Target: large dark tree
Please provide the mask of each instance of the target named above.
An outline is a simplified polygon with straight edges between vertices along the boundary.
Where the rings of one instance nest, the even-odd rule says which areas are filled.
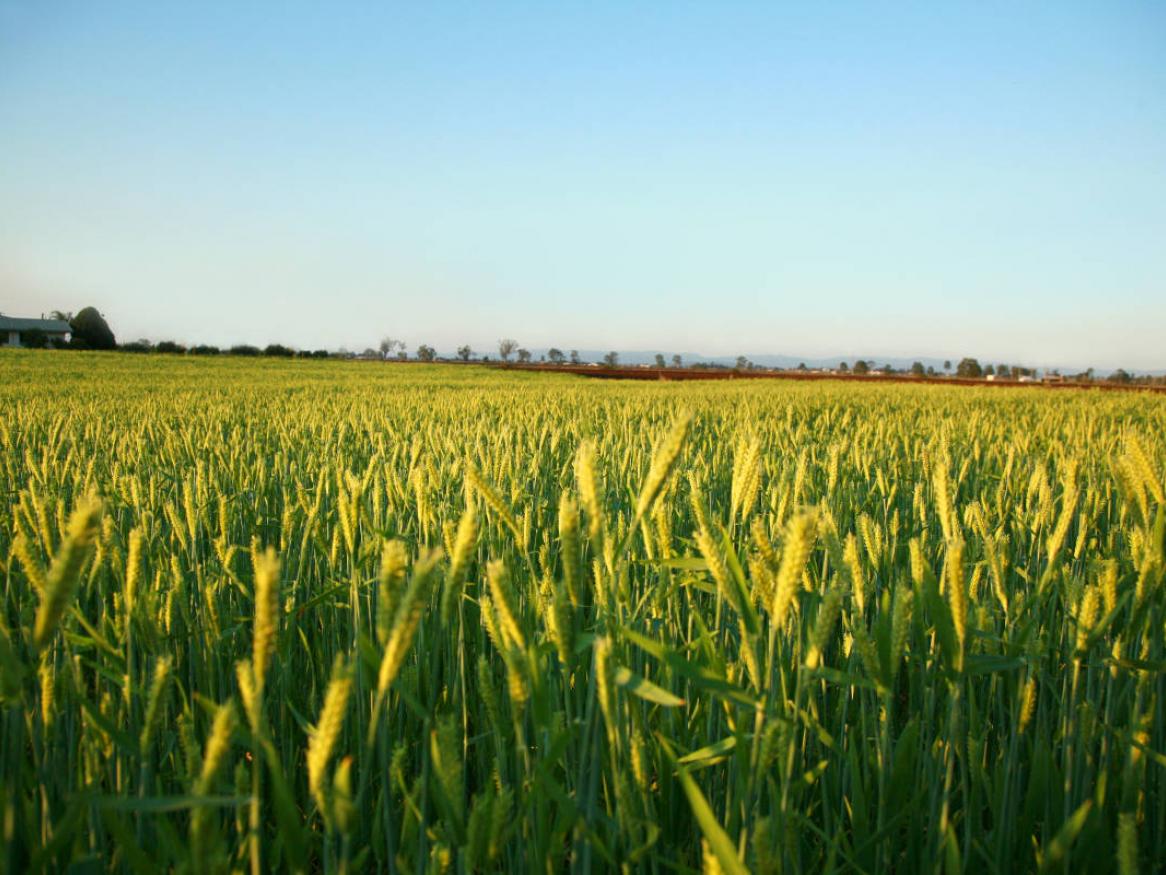
[[[957,376],[963,378],[979,378],[983,375],[983,371],[979,363],[975,358],[965,357],[959,363],[956,370]]]
[[[117,345],[114,334],[102,315],[93,307],[86,307],[77,313],[70,323],[73,340],[90,349],[101,350],[115,349]]]

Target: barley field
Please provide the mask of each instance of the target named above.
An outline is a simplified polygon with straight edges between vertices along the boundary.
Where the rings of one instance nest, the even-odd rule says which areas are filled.
[[[1166,398],[1136,394],[777,382],[634,384],[455,367],[3,351],[0,367],[0,870],[8,872],[595,872],[860,873],[1161,872],[1166,866],[1166,556]]]

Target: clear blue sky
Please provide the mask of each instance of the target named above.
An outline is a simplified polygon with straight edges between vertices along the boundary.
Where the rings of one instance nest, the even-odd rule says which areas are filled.
[[[97,304],[121,338],[364,347],[386,334],[448,350],[463,342],[485,350],[504,334],[530,346],[686,350],[715,354],[911,355],[1166,368],[1166,3],[679,4],[378,4],[52,2],[0,0],[0,311],[16,315]]]

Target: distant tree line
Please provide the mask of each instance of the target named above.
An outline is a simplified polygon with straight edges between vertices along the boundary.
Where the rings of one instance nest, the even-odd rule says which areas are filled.
[[[89,306],[75,313],[53,311],[50,318],[70,323],[70,338],[68,342],[55,339],[39,329],[21,331],[21,342],[25,347],[88,350],[119,350],[125,352],[204,356],[228,355],[245,357],[306,358],[316,359],[349,358],[409,360],[406,342],[386,335],[376,349],[368,348],[358,355],[342,348],[334,353],[324,349],[300,350],[274,342],[262,348],[247,344],[238,344],[224,348],[203,344],[188,346],[172,340],[152,341],[145,339],[119,344],[105,318],[95,307]],[[982,365],[975,357],[964,357],[954,367],[954,377],[965,379],[1036,379],[1037,369],[1003,363]],[[920,378],[938,376],[934,367],[915,361],[909,368],[898,370],[887,363],[879,367],[875,361],[859,359],[851,365],[842,360],[834,373],[861,375],[874,373],[908,375]],[[1166,375],[1135,375],[1123,368],[1119,368],[1103,379],[1107,382],[1123,385],[1166,385]],[[508,364],[513,355],[519,364],[529,364],[533,354],[512,338],[502,338],[497,343],[499,360]],[[553,346],[539,359],[541,363],[584,365],[578,349],[567,352]],[[1042,379],[1092,383],[1098,379],[1092,367],[1076,374],[1064,375],[1055,370],[1044,372]],[[422,362],[442,361],[434,347],[423,343],[416,348],[414,360]],[[654,367],[684,368],[683,356],[675,353],[668,361],[662,353],[655,353]],[[601,365],[612,369],[619,366],[619,353],[613,349],[602,356]],[[475,358],[470,344],[458,346],[455,360],[469,362]],[[760,369],[742,354],[736,358],[734,369],[740,371]],[[724,363],[695,361],[688,366],[695,369],[729,369]],[[952,361],[944,360],[943,367],[944,376],[952,375]],[[799,363],[796,370],[809,371],[806,363]],[[488,363],[490,357],[483,355],[480,360]]]
[[[224,348],[213,345],[202,344],[189,346],[173,341],[165,340],[154,343],[146,339],[141,339],[118,346],[119,351],[131,353],[145,353],[204,356],[228,355],[245,357],[310,358],[324,359],[338,356],[324,349],[310,350],[299,350],[277,343],[270,344],[262,348],[247,344],[239,344]]]
[[[1047,381],[1064,381],[1076,383],[1084,383],[1101,381],[1120,384],[1141,385],[1166,385],[1166,375],[1150,375],[1134,376],[1121,367],[1100,381],[1092,367],[1074,374],[1064,374],[1053,368],[1038,375],[1038,369],[1001,363],[981,365],[975,357],[964,357],[954,367],[954,376],[963,379],[1019,380],[1023,378],[1034,379],[1040,378]],[[916,377],[933,377],[938,376],[933,366],[925,366],[917,360],[907,369],[897,371],[889,363],[877,368],[874,361],[857,360],[852,367],[845,360],[838,365],[837,373],[862,375],[872,373],[910,375]],[[944,375],[952,375],[952,364],[950,359],[943,364]]]
[[[532,353],[512,338],[503,338],[498,341],[497,345],[499,357],[503,363],[509,363],[511,356],[515,356],[518,363],[524,364],[532,362]],[[566,353],[561,348],[551,347],[540,359],[540,363],[555,365],[576,365],[586,364],[578,350],[573,349]],[[606,367],[614,368],[619,366],[619,352],[614,349],[601,356],[601,364]],[[656,368],[664,368],[669,366],[663,354],[657,353],[654,357]],[[670,366],[678,369],[684,365],[682,355],[676,354],[671,357]],[[458,357],[468,361],[470,356],[470,348],[466,346],[458,349]],[[699,367],[700,363],[694,363],[691,367]]]

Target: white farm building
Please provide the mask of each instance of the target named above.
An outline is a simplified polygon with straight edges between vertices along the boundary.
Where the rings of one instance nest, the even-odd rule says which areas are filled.
[[[0,314],[0,346],[20,347],[29,345],[33,337],[39,337],[49,342],[56,341],[66,342],[70,339],[72,328],[67,321],[52,319],[18,318]]]

